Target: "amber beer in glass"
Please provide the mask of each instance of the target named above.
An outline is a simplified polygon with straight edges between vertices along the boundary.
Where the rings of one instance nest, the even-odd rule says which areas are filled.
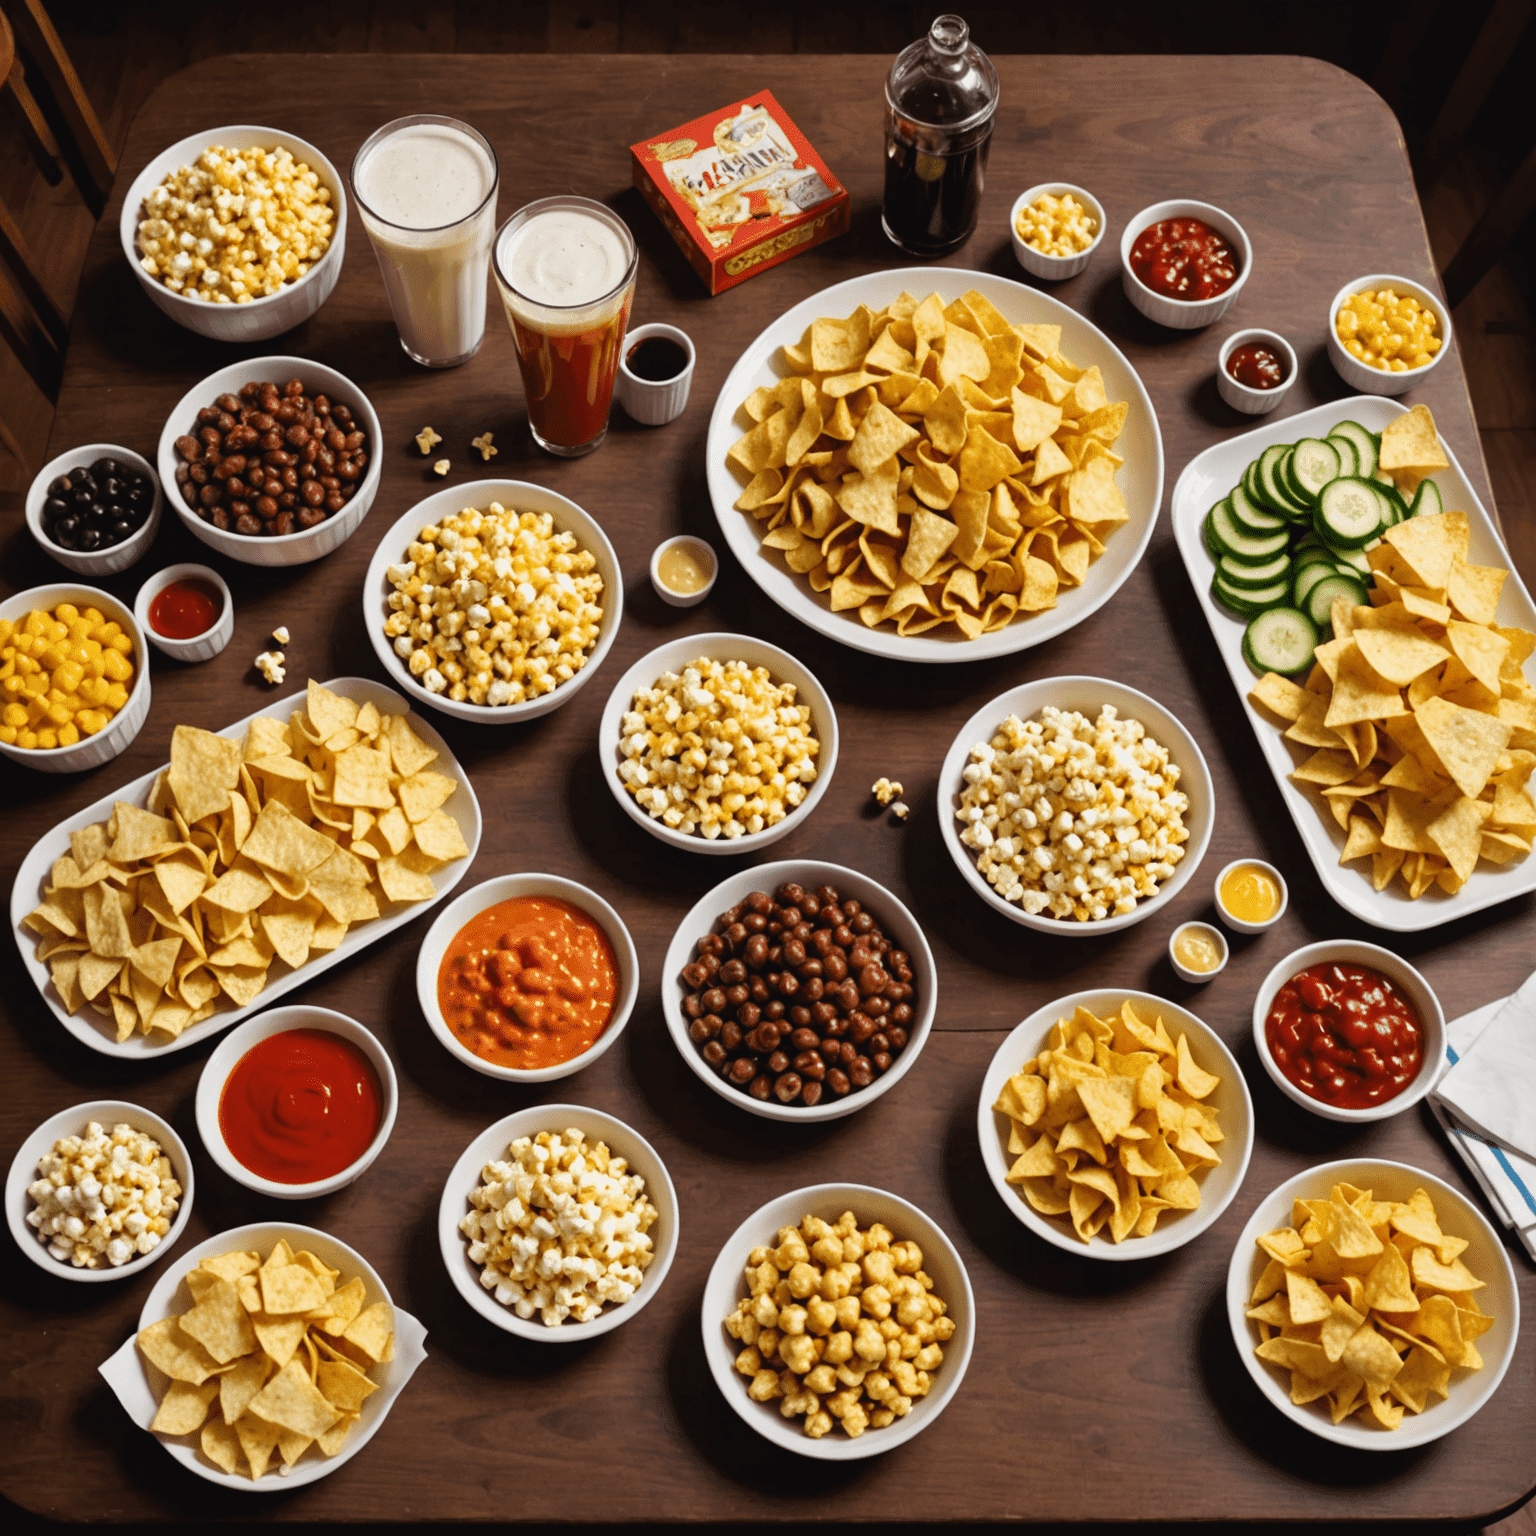
[[[565,196],[544,199],[525,206],[507,220],[497,235],[492,264],[516,345],[532,434],[538,445],[555,455],[572,457],[593,451],[606,435],[613,391],[635,289],[638,252],[627,226],[604,205],[584,198]]]

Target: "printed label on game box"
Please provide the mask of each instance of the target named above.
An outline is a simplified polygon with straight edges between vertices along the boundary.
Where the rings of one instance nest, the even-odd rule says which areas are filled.
[[[849,196],[769,92],[762,92],[631,147],[635,183],[714,294],[847,230]]]

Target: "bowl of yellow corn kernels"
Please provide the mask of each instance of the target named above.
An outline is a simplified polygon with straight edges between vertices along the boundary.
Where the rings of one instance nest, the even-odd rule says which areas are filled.
[[[0,753],[36,770],[54,773],[77,772],[100,766],[123,752],[141,730],[150,708],[151,686],[144,637],[129,607],[106,592],[80,584],[62,583],[27,589],[0,602]]]
[[[1329,306],[1327,346],[1331,361],[1345,383],[1360,393],[1397,396],[1418,385],[1448,352],[1453,330],[1449,310],[1439,295],[1413,280],[1389,274],[1372,274],[1355,279],[1342,288]]]

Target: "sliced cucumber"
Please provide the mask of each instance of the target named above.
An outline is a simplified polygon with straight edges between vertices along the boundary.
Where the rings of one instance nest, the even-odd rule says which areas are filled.
[[[1241,562],[1229,555],[1222,556],[1217,563],[1217,572],[1229,586],[1243,589],[1262,588],[1288,578],[1290,574],[1290,560],[1286,554],[1282,553],[1262,563]]]
[[[1233,518],[1229,499],[1214,506],[1210,515],[1211,536],[1224,554],[1232,555],[1249,562],[1268,559],[1285,551],[1289,536],[1284,532],[1260,535],[1246,533]]]
[[[1250,462],[1244,471],[1241,482],[1242,487],[1249,498],[1256,506],[1271,512],[1275,511],[1264,498],[1257,479],[1258,460]]]
[[[1364,549],[1341,551],[1337,562],[1338,568],[1342,574],[1369,581],[1373,573]]]
[[[1315,501],[1324,487],[1341,476],[1340,455],[1330,443],[1321,439],[1304,439],[1297,443],[1290,460],[1290,478],[1292,485],[1310,501]]]
[[[1379,439],[1358,423],[1348,419],[1334,426],[1328,435],[1335,438],[1346,437],[1356,449],[1357,465],[1356,473],[1362,477],[1369,477],[1374,474],[1378,463]]]
[[[1283,675],[1299,673],[1311,665],[1319,637],[1318,629],[1310,617],[1296,608],[1282,606],[1269,609],[1253,618],[1248,625],[1243,641],[1243,654],[1255,673],[1275,672]]]
[[[1433,480],[1425,479],[1418,487],[1408,511],[1408,516],[1413,517],[1432,515],[1440,515],[1443,511],[1442,497],[1438,487]]]
[[[1310,510],[1309,504],[1296,498],[1286,486],[1283,479],[1282,466],[1290,450],[1290,445],[1276,444],[1265,450],[1260,459],[1256,480],[1264,501],[1273,509],[1290,519],[1298,521],[1306,519]]]
[[[1223,553],[1219,543],[1215,539],[1212,526],[1214,508],[1212,512],[1208,513],[1202,524],[1202,536],[1205,547],[1213,559],[1219,560]]]
[[[1339,455],[1340,467],[1338,472],[1340,476],[1354,476],[1360,472],[1360,461],[1358,451],[1352,439],[1335,431],[1329,434],[1327,440]]]
[[[1361,581],[1341,575],[1327,578],[1313,586],[1307,596],[1306,611],[1312,622],[1320,628],[1330,625],[1333,602],[1337,599],[1345,597],[1354,606],[1364,605],[1367,601],[1366,589]]]
[[[1284,513],[1286,504],[1273,495],[1270,472],[1274,460],[1284,453],[1284,445],[1273,445],[1262,453],[1259,459],[1251,462],[1244,474],[1244,484],[1250,495],[1256,502],[1269,510]]]
[[[1268,609],[1284,604],[1288,596],[1288,584],[1283,581],[1277,582],[1268,587],[1257,589],[1242,589],[1230,586],[1219,573],[1213,578],[1212,591],[1217,600],[1233,612],[1244,618],[1252,618]]]
[[[1378,494],[1384,497],[1387,502],[1390,520],[1388,526],[1406,519],[1410,514],[1408,505],[1395,484],[1383,484],[1378,487]]]
[[[1246,533],[1261,535],[1271,534],[1288,527],[1286,518],[1261,508],[1251,498],[1243,486],[1234,487],[1227,499],[1231,516],[1236,524]]]
[[[1339,574],[1338,568],[1335,564],[1318,561],[1298,566],[1292,573],[1292,599],[1297,607],[1304,607],[1306,597],[1319,582]]]
[[[1326,543],[1347,548],[1362,546],[1378,535],[1388,521],[1388,505],[1379,488],[1359,477],[1339,478],[1326,485],[1319,496],[1315,517],[1315,527]]]

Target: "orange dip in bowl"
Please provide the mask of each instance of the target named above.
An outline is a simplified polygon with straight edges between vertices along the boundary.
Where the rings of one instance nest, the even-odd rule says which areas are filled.
[[[495,1065],[533,1071],[561,1064],[583,1054],[596,1042],[612,1017],[619,982],[614,950],[603,927],[585,912],[558,898],[526,895],[495,904],[468,921],[448,944],[438,974],[438,1004],[449,1030],[470,1052]]]

